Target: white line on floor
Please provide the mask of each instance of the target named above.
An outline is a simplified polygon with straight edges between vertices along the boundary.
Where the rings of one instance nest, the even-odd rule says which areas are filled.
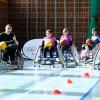
[[[34,88],[33,89],[26,92],[22,94],[17,96],[10,100],[17,100],[27,94],[33,91],[34,90],[35,90],[41,87],[46,85],[46,84],[50,83],[60,77],[64,75],[66,75],[66,73],[61,75],[60,75],[57,77],[45,82],[46,83],[40,82],[42,83],[44,83]],[[21,100],[22,100],[22,99],[21,98]]]

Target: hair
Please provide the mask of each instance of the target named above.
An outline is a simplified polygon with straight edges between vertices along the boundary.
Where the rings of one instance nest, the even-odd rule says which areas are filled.
[[[99,35],[100,35],[100,31],[98,27],[97,29],[96,27],[92,29],[92,31],[96,31],[96,34]]]
[[[68,32],[69,34],[69,30],[66,28],[64,28],[63,30],[63,34],[64,33]]]
[[[53,33],[52,30],[48,29],[45,31],[48,32],[52,34]]]
[[[91,30],[94,31],[98,32],[98,29],[96,27]]]
[[[12,25],[10,24],[6,24],[6,26],[12,27]]]

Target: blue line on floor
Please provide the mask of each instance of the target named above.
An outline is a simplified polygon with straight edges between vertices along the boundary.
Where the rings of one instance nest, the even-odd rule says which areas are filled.
[[[97,85],[100,81],[100,78],[97,82],[96,80],[96,83],[84,94],[80,100],[84,100],[91,92]]]

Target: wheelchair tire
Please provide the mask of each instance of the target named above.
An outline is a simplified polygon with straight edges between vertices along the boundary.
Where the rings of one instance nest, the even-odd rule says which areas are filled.
[[[17,54],[16,58],[15,58],[17,62],[17,65],[18,69],[22,69],[24,64],[24,59],[19,51],[18,50]]]
[[[71,49],[72,55],[76,65],[78,65],[79,61],[79,54],[75,46],[76,45],[72,45]]]
[[[41,61],[39,60],[39,56],[41,52],[40,53],[41,46],[39,46],[35,52],[33,59],[33,66],[36,67],[37,67],[39,62],[39,65]],[[39,66],[40,68],[40,65]]]
[[[60,62],[61,62],[62,68],[66,67],[66,62],[62,53],[62,51],[60,47],[58,46],[57,45],[57,50]]]
[[[99,69],[100,71],[100,49],[99,47],[94,56],[93,62],[93,65],[95,69]]]

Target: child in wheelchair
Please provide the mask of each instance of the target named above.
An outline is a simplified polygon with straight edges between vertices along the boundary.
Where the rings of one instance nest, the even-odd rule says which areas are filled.
[[[72,46],[72,38],[70,34],[69,35],[69,30],[65,28],[63,30],[63,34],[60,39],[60,44],[62,51],[63,54],[65,49],[66,50],[69,49],[70,46]]]
[[[42,63],[46,63],[46,59],[48,55],[47,55],[49,52],[50,58],[49,56],[50,60],[50,63],[53,64],[54,63],[53,60],[53,53],[56,49],[57,43],[57,39],[53,36],[53,32],[52,31],[48,29],[47,31],[46,29],[46,37],[44,37],[42,43],[41,47],[41,51],[43,55],[44,59],[44,62]]]
[[[85,59],[83,60],[88,60],[90,58],[89,55],[90,50],[93,50],[96,46],[99,42],[100,44],[100,35],[97,33],[99,33],[97,28],[93,28],[92,31],[93,37],[92,35],[91,39],[87,39],[86,42],[86,44],[84,44],[83,43],[82,48],[80,56],[80,59],[82,60]]]

